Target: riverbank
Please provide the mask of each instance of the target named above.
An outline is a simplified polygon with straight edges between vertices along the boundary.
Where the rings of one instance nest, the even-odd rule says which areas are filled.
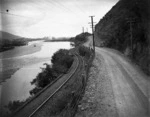
[[[12,74],[13,74],[18,70],[23,67],[26,66],[32,65],[38,63],[49,60],[49,58],[38,58],[35,57],[31,58],[22,58],[8,59],[2,61],[3,65],[2,69],[1,67],[0,76],[1,76],[0,80],[0,84],[5,81],[5,80],[10,78]]]
[[[22,101],[26,99],[30,96],[29,91],[33,89],[36,86],[32,85],[31,86],[31,82],[35,77],[36,79],[37,74],[41,72],[43,69],[40,68],[45,68],[44,63],[51,64],[52,55],[57,51],[60,49],[70,49],[71,47],[69,42],[61,42],[57,43],[53,42],[54,43],[46,42],[32,42],[27,46],[30,46],[31,45],[36,47],[35,44],[41,44],[41,50],[37,52],[31,54],[19,56],[15,56],[11,58],[10,57],[6,58],[2,58],[0,62],[1,66],[0,69],[1,74],[0,75],[2,76],[0,80],[1,82],[1,86],[3,87],[2,94],[3,105],[4,105],[3,107],[9,103],[10,101],[14,101],[17,100]]]
[[[27,65],[36,64],[34,63],[42,62],[42,61],[47,59],[45,58],[41,58],[43,59],[37,58],[18,58],[25,55],[32,54],[41,50],[41,48],[42,44],[36,43],[37,44],[33,44],[25,46],[17,47],[12,50],[10,50],[3,52],[0,53],[0,76],[1,76],[0,80],[0,84],[6,80],[6,79],[10,78],[12,74],[13,74],[18,70],[24,66]]]
[[[37,44],[28,45],[24,46],[16,47],[14,49],[6,51],[0,53],[0,57],[1,59],[10,58],[17,57],[30,54],[37,52],[41,50],[41,46],[43,46],[39,43],[35,43]]]

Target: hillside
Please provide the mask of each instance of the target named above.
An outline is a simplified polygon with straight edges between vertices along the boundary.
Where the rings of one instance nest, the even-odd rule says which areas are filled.
[[[75,47],[79,46],[87,41],[87,37],[91,35],[90,33],[86,32],[84,33],[82,33],[75,36],[74,38],[70,39],[70,40],[74,42],[75,46]]]
[[[0,31],[0,39],[15,39],[22,38],[22,37],[8,33],[9,32]]]
[[[148,26],[150,23],[148,8],[149,4],[148,5],[148,0],[120,0],[116,5],[112,7],[112,8],[99,22],[96,26],[95,29],[96,42],[97,46],[101,46],[101,45],[119,50],[120,51],[131,58],[131,59],[139,65],[140,65],[143,70],[147,73],[149,73],[149,67],[150,59],[148,55],[149,53],[149,41],[150,37],[149,33]]]
[[[0,31],[0,52],[5,51],[11,49],[12,49],[16,46],[20,46],[28,44],[27,43],[27,41],[22,37],[11,34],[6,32]]]

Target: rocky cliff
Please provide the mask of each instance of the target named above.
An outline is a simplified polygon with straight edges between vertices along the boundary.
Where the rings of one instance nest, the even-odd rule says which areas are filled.
[[[120,51],[128,56],[140,66],[147,74],[150,71],[149,66],[150,60],[149,53],[150,45],[149,47],[150,33],[150,16],[149,9],[148,7],[150,6],[148,0],[120,0],[116,5],[112,7],[112,8],[99,22],[96,26],[95,28],[95,32],[96,42],[97,46],[104,46],[116,49]]]

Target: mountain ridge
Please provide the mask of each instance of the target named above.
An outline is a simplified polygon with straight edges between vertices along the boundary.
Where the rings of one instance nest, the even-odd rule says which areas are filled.
[[[16,39],[23,38],[23,37],[9,33],[4,31],[0,31],[0,39]]]

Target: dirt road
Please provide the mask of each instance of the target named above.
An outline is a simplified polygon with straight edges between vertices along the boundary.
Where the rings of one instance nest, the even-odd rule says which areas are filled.
[[[128,59],[127,59],[122,55],[110,49],[95,48],[98,55],[99,54],[105,59],[103,59],[106,66],[106,68],[107,72],[112,84],[112,89],[113,91],[116,104],[117,112],[119,116],[120,117],[148,117],[148,112],[149,112],[148,108],[149,104],[148,99],[148,77],[141,72],[136,66],[132,65]]]
[[[81,107],[85,107],[82,105],[89,105],[89,102],[90,102],[90,105],[94,105],[96,106],[89,106],[84,110],[81,109],[77,115],[77,117],[85,116],[88,117],[149,117],[150,108],[149,107],[150,102],[148,84],[149,86],[149,77],[144,74],[141,70],[123,55],[119,52],[115,50],[111,49],[103,48],[96,47],[96,56],[93,64],[95,67],[95,71],[90,73],[94,75],[90,78],[89,79],[88,83],[89,82],[87,86],[85,95],[83,99],[84,104],[81,104]],[[90,100],[94,100],[93,101],[89,101]]]

